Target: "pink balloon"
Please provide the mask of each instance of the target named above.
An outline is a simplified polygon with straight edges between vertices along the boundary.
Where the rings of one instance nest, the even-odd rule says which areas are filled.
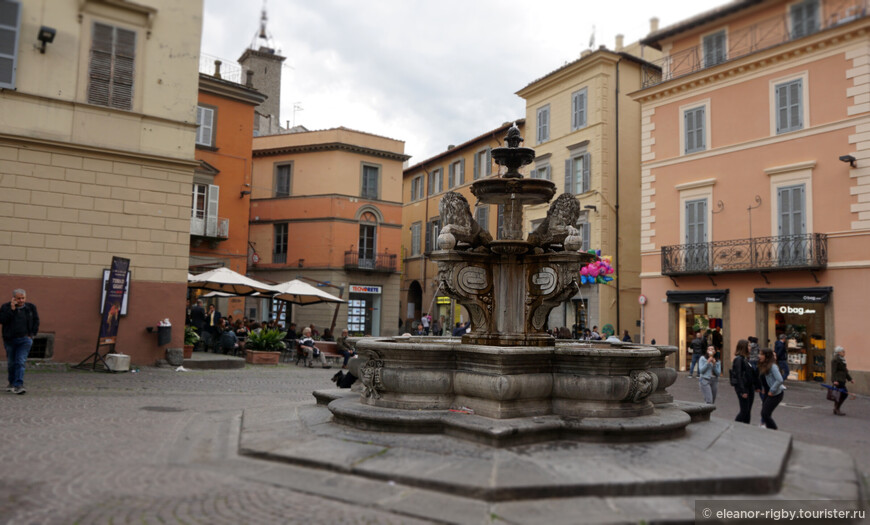
[[[592,268],[590,272],[590,275],[594,277],[597,277],[599,274],[599,269],[597,268]]]
[[[581,270],[581,274],[585,276],[586,275],[588,275],[589,271],[588,267],[584,266]]]

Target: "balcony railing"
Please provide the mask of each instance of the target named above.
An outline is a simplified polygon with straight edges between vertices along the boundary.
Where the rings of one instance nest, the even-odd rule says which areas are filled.
[[[357,251],[345,251],[345,262],[344,266],[346,270],[362,270],[382,272],[393,272],[397,271],[397,254],[384,253],[376,254],[369,256],[363,256]]]
[[[657,67],[645,66],[643,73],[643,87],[645,88],[741,57],[856,20],[870,14],[870,0],[824,0],[819,3],[820,14],[814,24],[799,24],[793,28],[788,14],[768,18],[748,27],[727,32],[727,48],[724,53],[717,51],[705,56],[703,43],[664,57],[652,63]]]
[[[817,270],[825,268],[827,264],[827,235],[819,233],[815,234],[769,237],[669,246],[662,247],[661,260],[662,274],[667,276],[747,272],[759,272],[793,270]]]
[[[223,240],[228,238],[229,226],[229,219],[216,217],[212,218],[198,218],[192,217],[190,233],[193,236],[205,237],[206,238]]]

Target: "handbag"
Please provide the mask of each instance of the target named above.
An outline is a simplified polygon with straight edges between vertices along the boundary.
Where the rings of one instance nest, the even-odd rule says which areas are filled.
[[[835,402],[839,401],[838,400],[833,388],[827,390],[827,400]]]

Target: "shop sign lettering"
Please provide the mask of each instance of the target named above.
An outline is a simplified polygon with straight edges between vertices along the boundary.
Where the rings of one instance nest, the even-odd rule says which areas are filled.
[[[796,314],[798,315],[813,314],[817,312],[813,309],[806,309],[799,307],[781,306],[778,311],[783,314]]]
[[[376,286],[354,285],[350,285],[350,292],[353,293],[382,294],[382,290],[381,286]]]

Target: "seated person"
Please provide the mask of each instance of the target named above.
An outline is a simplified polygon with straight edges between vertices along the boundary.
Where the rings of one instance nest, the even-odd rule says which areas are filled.
[[[336,342],[338,351],[345,357],[343,362],[342,369],[347,369],[348,360],[352,357],[357,355],[354,349],[347,341],[348,335],[348,329],[343,329],[340,336]]]
[[[221,321],[222,327],[222,331],[219,337],[219,344],[222,354],[234,354],[238,345],[238,339],[233,329],[222,319]]]
[[[335,342],[335,338],[332,334],[332,332],[329,328],[325,328],[323,334],[320,341]]]
[[[332,368],[327,365],[325,356],[316,347],[314,341],[311,337],[311,329],[307,327],[303,329],[302,338],[299,342],[299,348],[305,352],[305,359],[304,364],[308,367],[313,367],[313,360],[317,359],[321,362],[322,368]]]

